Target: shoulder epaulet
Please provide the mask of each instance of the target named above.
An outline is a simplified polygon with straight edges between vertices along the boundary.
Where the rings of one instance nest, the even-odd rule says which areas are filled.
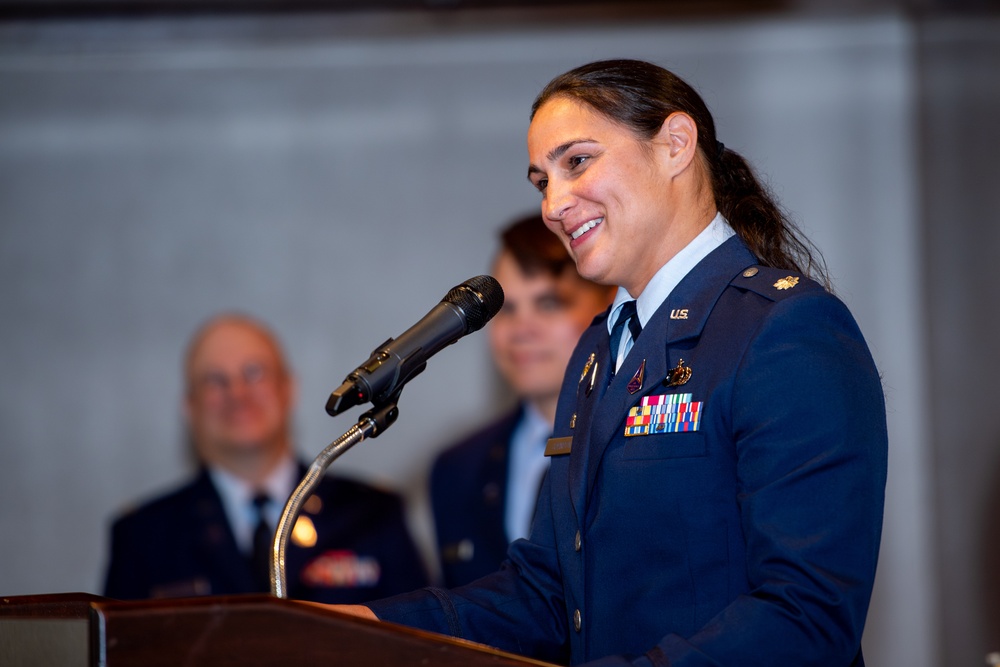
[[[807,291],[825,291],[824,287],[815,281],[797,272],[785,269],[754,265],[745,269],[734,278],[730,284],[735,287],[752,291],[764,297],[775,301]]]

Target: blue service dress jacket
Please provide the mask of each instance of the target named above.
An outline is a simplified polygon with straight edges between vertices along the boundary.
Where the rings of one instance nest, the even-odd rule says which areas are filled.
[[[315,528],[315,544],[298,543],[293,532],[286,553],[286,579],[289,598],[328,603],[358,603],[427,585],[426,571],[404,521],[403,504],[399,496],[353,480],[326,475],[300,512]],[[104,595],[118,599],[141,599],[155,597],[182,597],[263,592],[255,582],[248,558],[239,551],[219,496],[207,471],[202,469],[192,482],[117,519],[111,529],[111,552]]]
[[[465,584],[497,570],[506,556],[509,543],[505,527],[505,513],[510,445],[515,430],[523,414],[520,407],[443,451],[433,463],[430,480],[430,491],[443,584],[450,588]]]
[[[874,578],[881,530],[887,461],[887,434],[881,381],[861,333],[846,307],[819,285],[791,272],[761,267],[739,238],[732,237],[698,264],[672,292],[643,329],[618,374],[611,378],[607,321],[601,316],[582,338],[569,365],[557,411],[551,463],[530,538],[514,542],[500,571],[469,586],[447,591],[432,589],[369,604],[379,618],[473,640],[541,659],[580,663],[688,666],[863,666],[860,643]]]

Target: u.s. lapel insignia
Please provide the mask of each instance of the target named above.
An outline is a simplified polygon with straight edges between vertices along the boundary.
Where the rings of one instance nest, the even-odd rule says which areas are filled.
[[[664,384],[669,387],[685,385],[691,377],[692,373],[692,368],[684,366],[684,359],[679,359],[678,365],[668,371]]]
[[[792,276],[788,276],[779,280],[772,286],[780,290],[786,290],[791,288],[798,284],[800,278]]]
[[[586,377],[592,366],[595,360],[595,353],[591,353],[583,369],[579,382],[582,383]]]
[[[636,372],[627,385],[627,390],[630,394],[634,394],[641,390],[643,384],[645,365],[645,359],[643,359],[638,370]]]

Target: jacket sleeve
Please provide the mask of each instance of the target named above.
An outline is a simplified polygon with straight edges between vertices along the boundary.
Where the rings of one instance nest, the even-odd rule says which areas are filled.
[[[530,540],[517,540],[511,545],[507,559],[498,571],[465,586],[449,590],[429,588],[367,604],[380,619],[430,631],[488,644],[499,649],[544,660],[566,661],[566,632],[562,599],[563,593],[553,535],[550,505],[548,501],[549,485],[546,480],[543,486]]]

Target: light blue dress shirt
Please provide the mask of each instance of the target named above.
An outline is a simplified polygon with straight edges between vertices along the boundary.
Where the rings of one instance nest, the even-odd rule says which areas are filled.
[[[552,425],[535,407],[525,403],[523,416],[512,435],[508,465],[507,491],[505,506],[505,531],[509,542],[529,534],[540,485],[550,460],[544,456],[545,445],[552,432]]]

